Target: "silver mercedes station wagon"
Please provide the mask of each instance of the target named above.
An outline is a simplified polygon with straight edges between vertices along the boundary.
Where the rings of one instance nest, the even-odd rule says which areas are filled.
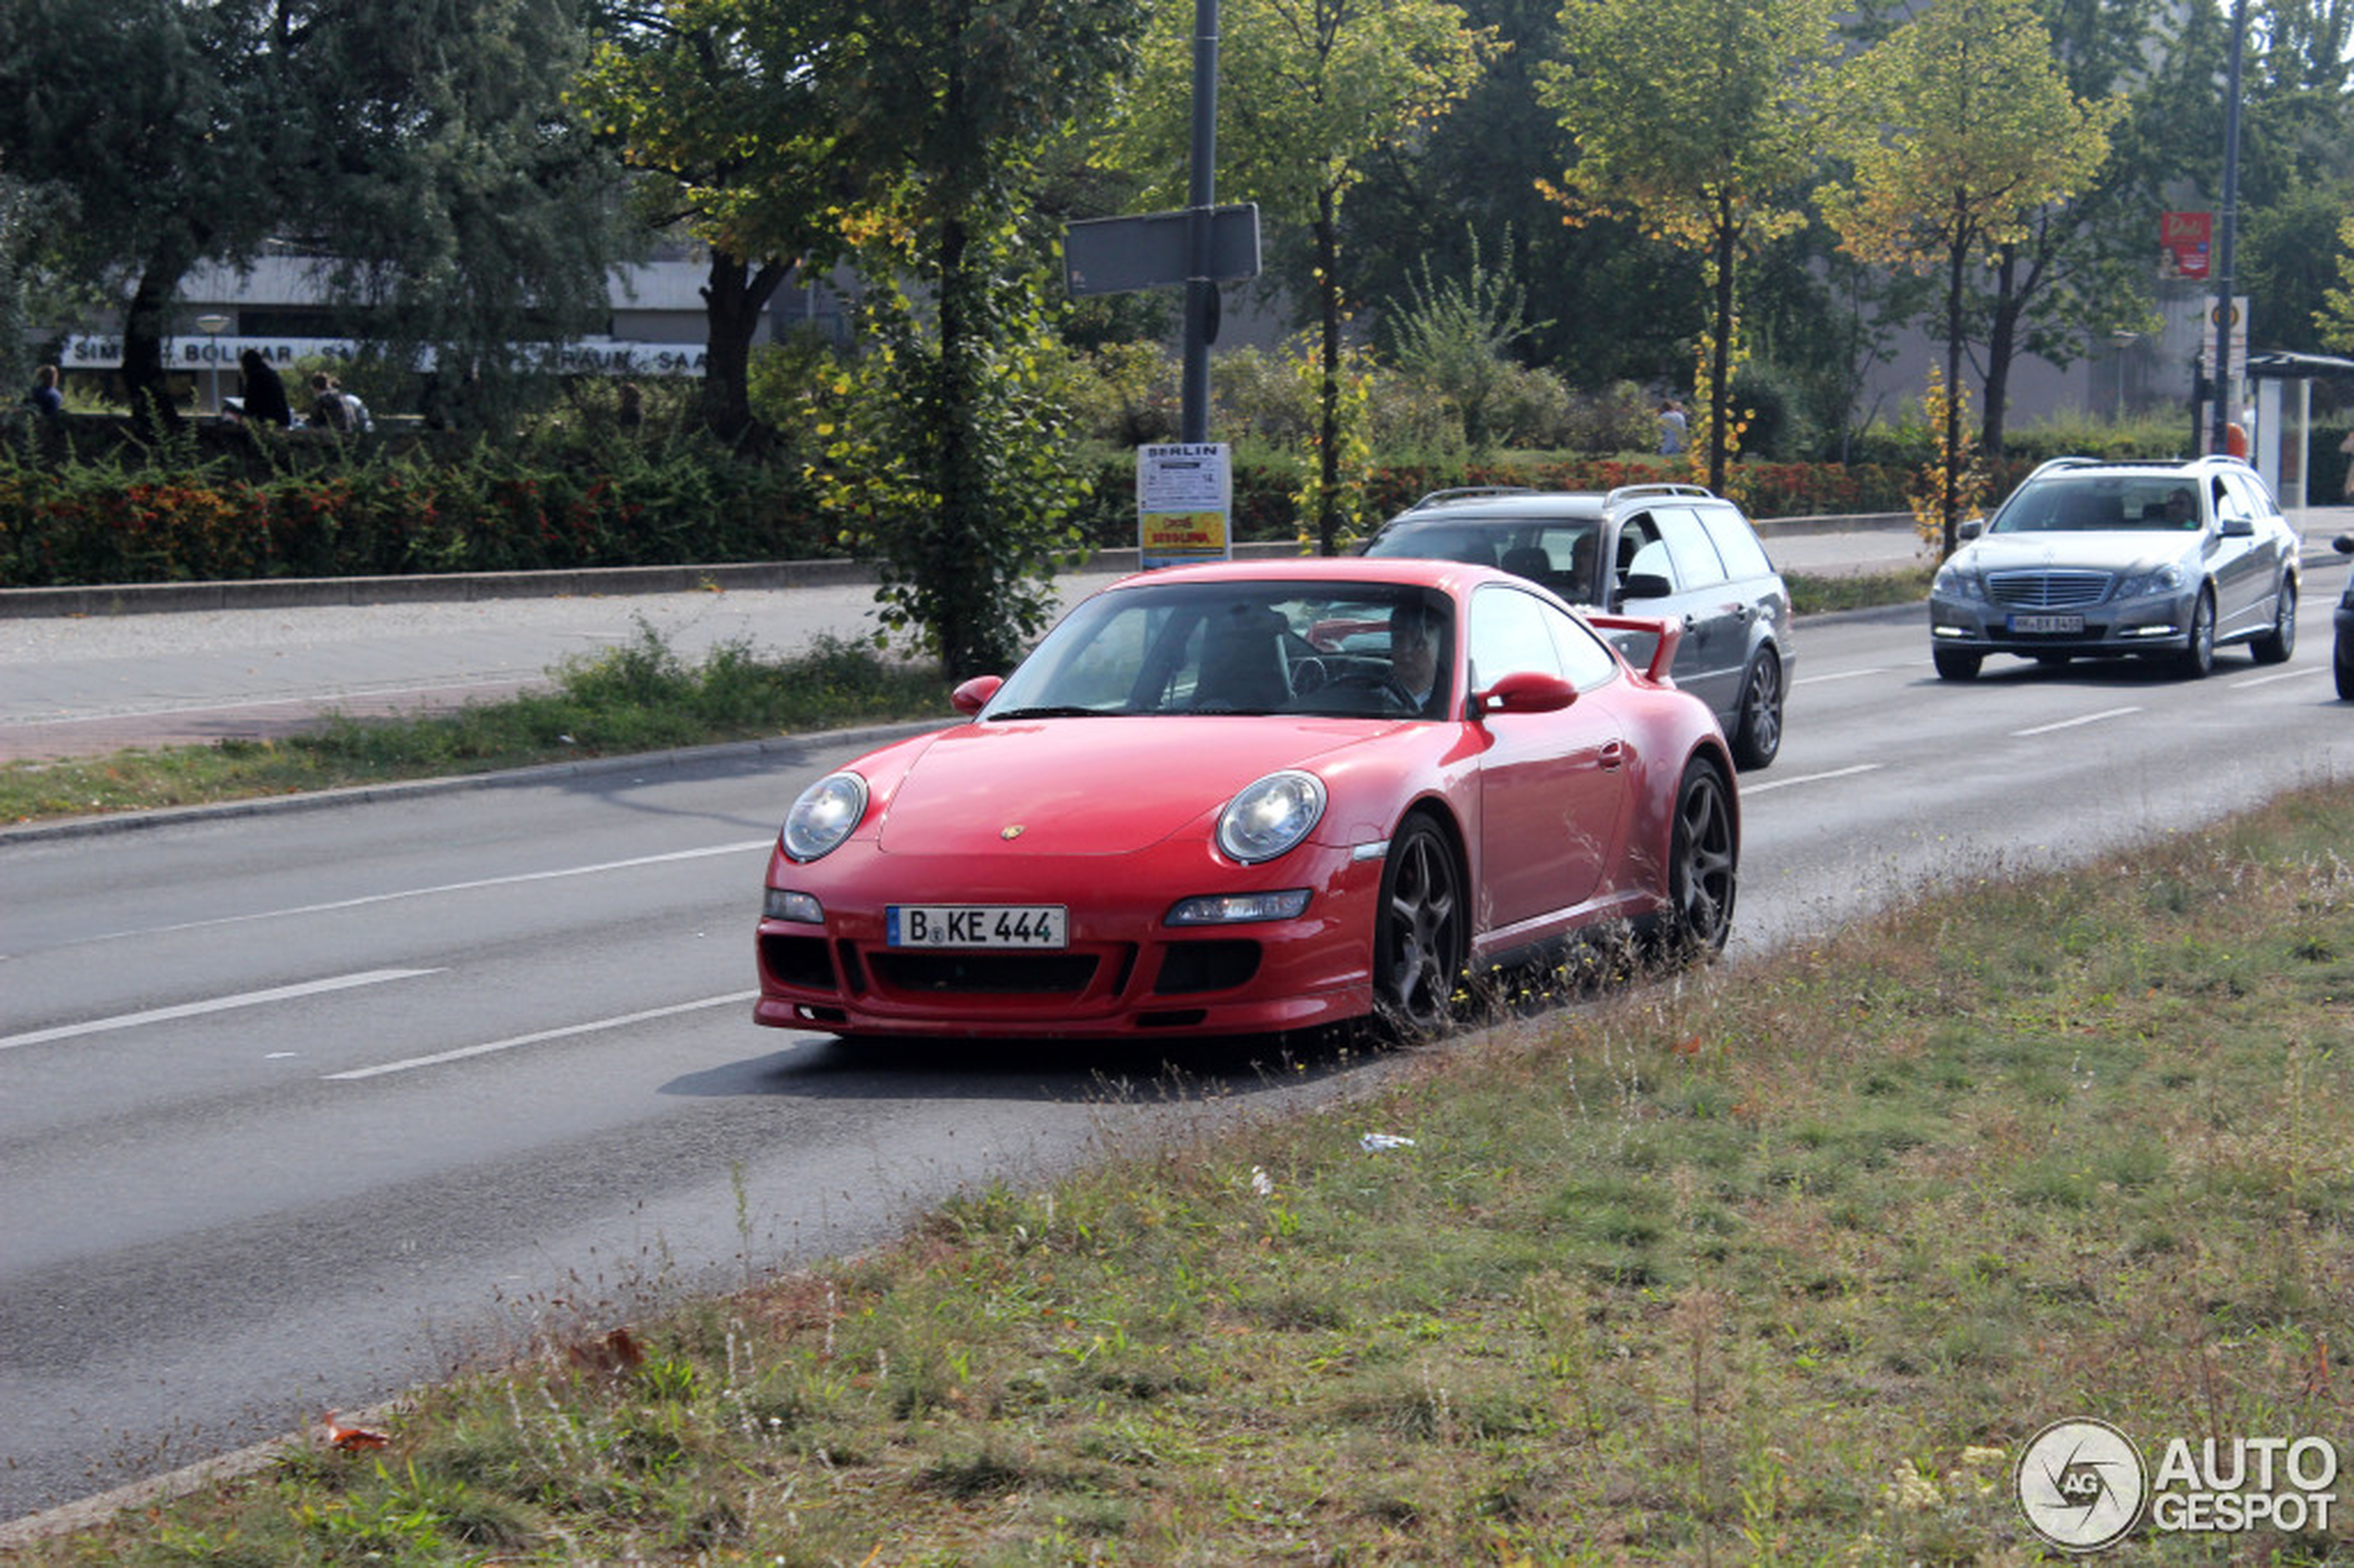
[[[2245,641],[2259,663],[2286,662],[2295,642],[2299,541],[2259,474],[2238,459],[2211,457],[2192,460],[2113,462],[2069,457],[2041,465],[1988,520],[1962,524],[1963,545],[1938,571],[1932,588],[1930,616],[1933,661],[1939,676],[1950,680],[1973,679],[1987,655],[2004,652],[2057,664],[2075,658],[2157,657],[2194,678],[2209,673],[2218,645]]]

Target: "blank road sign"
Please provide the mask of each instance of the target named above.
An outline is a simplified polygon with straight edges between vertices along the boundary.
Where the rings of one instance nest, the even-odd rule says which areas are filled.
[[[1069,295],[1081,297],[1183,285],[1190,280],[1190,209],[1081,221],[1066,226],[1066,279]],[[1225,281],[1257,276],[1260,269],[1257,204],[1240,204],[1211,209],[1211,256],[1209,279]]]

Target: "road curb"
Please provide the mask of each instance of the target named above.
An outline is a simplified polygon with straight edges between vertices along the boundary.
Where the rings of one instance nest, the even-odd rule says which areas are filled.
[[[680,770],[735,760],[766,757],[791,760],[819,746],[867,747],[960,722],[953,717],[938,718],[594,758],[471,774],[357,786],[146,811],[130,811],[0,828],[0,850],[22,843],[90,838],[189,824],[423,798],[474,790],[526,787],[629,771]]]
[[[875,562],[844,560],[804,560],[742,563],[691,564],[517,572],[453,573],[311,578],[280,578],[0,589],[0,619],[93,617],[199,611],[494,601],[522,598],[591,598],[650,593],[778,589],[877,582],[880,576]],[[1125,573],[1137,569],[1140,551],[1133,548],[1094,550],[1069,563],[1067,570]],[[1272,559],[1298,552],[1293,541],[1239,543],[1234,551],[1238,559]]]

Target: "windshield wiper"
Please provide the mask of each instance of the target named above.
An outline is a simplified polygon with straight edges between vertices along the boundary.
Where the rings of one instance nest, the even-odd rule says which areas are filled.
[[[992,722],[1055,717],[1082,717],[1107,716],[1106,711],[1080,705],[1042,705],[1019,708],[988,715]]]

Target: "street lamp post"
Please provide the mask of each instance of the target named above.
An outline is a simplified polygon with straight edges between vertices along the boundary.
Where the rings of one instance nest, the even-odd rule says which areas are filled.
[[[2233,321],[2234,280],[2243,61],[2246,19],[2246,0],[2234,0],[2232,11],[2224,120],[2224,139],[2219,240],[2214,281],[2213,400],[2209,410],[2211,437],[2207,450],[2220,455],[2228,449],[2227,428],[2231,419],[2232,365],[2230,352]]]
[[[2126,357],[2128,349],[2138,340],[2140,334],[2119,328],[2111,333],[2116,366],[2116,416],[2119,423],[2122,423],[2125,411]]]
[[[195,325],[208,335],[208,360],[210,372],[213,412],[218,415],[221,410],[217,336],[231,325],[231,318],[223,314],[213,313],[196,317]]]

